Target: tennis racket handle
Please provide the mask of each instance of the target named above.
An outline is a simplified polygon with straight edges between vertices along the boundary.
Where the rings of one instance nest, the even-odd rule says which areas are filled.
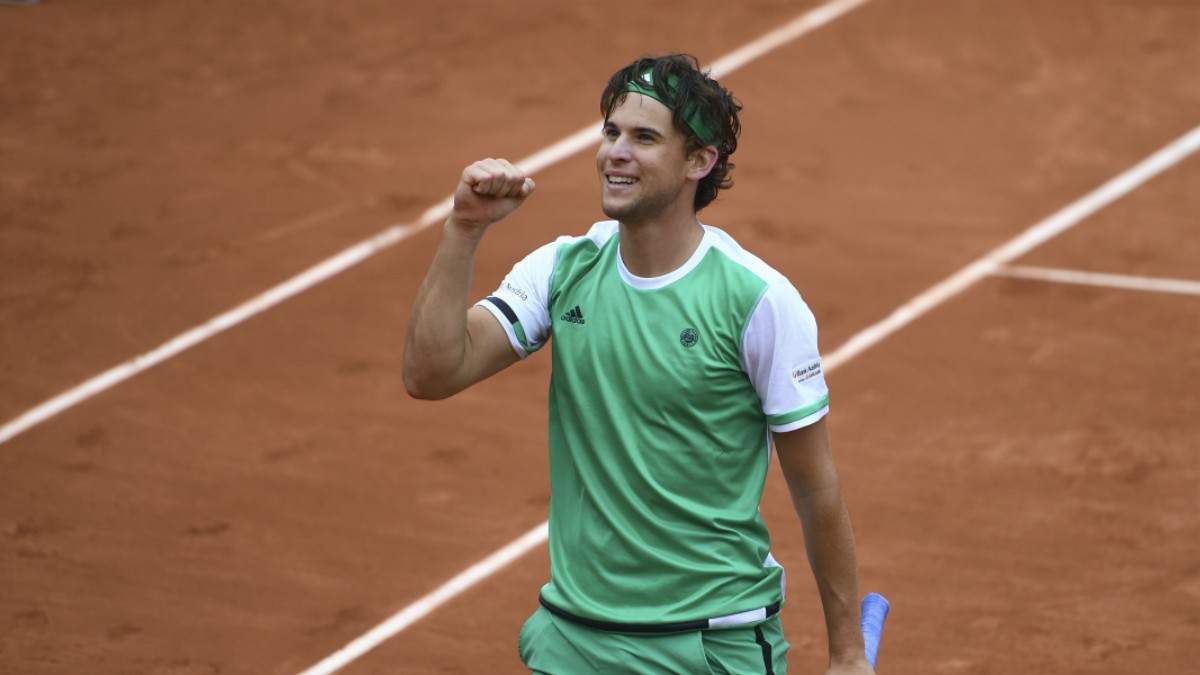
[[[884,622],[889,611],[890,605],[886,598],[876,593],[871,593],[863,598],[861,608],[861,625],[863,633],[867,659],[873,668],[875,667],[881,640]]]

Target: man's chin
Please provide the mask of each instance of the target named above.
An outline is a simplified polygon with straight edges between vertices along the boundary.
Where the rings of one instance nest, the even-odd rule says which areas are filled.
[[[602,201],[602,211],[608,218],[619,221],[627,218],[633,210],[626,206],[616,205]]]

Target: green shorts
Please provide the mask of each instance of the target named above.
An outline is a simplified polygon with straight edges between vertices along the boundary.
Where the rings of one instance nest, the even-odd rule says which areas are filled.
[[[754,625],[676,633],[624,633],[596,630],[556,616],[541,606],[525,623],[520,632],[518,649],[522,661],[533,673],[541,675],[744,675],[757,674],[784,675],[786,671],[786,653],[789,647],[784,637],[778,615]]]

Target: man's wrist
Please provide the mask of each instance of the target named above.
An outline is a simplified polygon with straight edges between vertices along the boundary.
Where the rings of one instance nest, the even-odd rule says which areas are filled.
[[[831,641],[829,647],[829,655],[831,664],[839,664],[856,663],[860,660],[865,660],[865,646],[861,633],[855,632],[835,637],[831,635]]]
[[[840,649],[836,651],[830,650],[830,665],[834,667],[867,664],[866,656],[864,647],[860,646],[855,649]]]
[[[477,244],[483,237],[490,224],[480,224],[462,220],[452,213],[443,226],[443,233],[448,236],[467,241]]]

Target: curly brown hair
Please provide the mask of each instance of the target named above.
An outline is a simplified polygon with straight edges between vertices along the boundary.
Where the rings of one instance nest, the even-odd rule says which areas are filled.
[[[733,185],[731,173],[735,166],[729,159],[736,150],[741,129],[738,114],[743,106],[706,71],[701,70],[697,59],[693,55],[678,53],[657,57],[642,57],[618,71],[611,77],[601,96],[600,109],[603,119],[607,122],[612,113],[625,99],[635,81],[635,88],[653,86],[659,100],[671,102],[674,127],[686,136],[686,151],[690,153],[709,145],[716,146],[718,159],[709,174],[700,181],[694,200],[695,211],[699,211],[716,199],[718,192]],[[705,142],[692,125],[700,125],[713,140]]]

